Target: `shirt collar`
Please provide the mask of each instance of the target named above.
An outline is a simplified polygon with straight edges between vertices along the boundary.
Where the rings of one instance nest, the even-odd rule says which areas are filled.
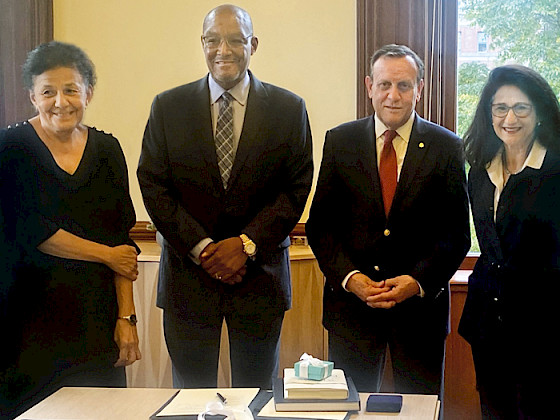
[[[400,127],[396,131],[399,136],[406,142],[408,142],[411,134],[415,116],[415,112],[412,112],[408,120]],[[390,129],[378,118],[377,114],[374,114],[375,126],[375,131],[376,139],[382,136],[386,130]]]
[[[544,161],[546,153],[546,148],[540,144],[536,139],[519,173],[527,167],[537,170],[540,170]],[[503,161],[502,156],[504,152],[503,145],[502,147],[487,167],[487,172],[491,180],[494,185],[503,185]]]
[[[246,105],[247,100],[249,92],[250,84],[250,77],[248,72],[246,72],[245,77],[236,85],[228,91],[237,102],[244,106]],[[209,74],[208,82],[209,86],[211,104],[213,105],[222,95],[226,90],[219,85],[213,78],[211,74]]]

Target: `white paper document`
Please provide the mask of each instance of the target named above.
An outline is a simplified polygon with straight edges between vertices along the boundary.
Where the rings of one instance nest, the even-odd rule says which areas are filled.
[[[215,403],[220,401],[218,393],[225,398],[227,407],[236,408],[248,407],[259,391],[259,388],[209,388],[207,389],[184,389],[180,390],[173,400],[157,414],[157,417],[187,415],[196,415],[206,410],[208,403]]]

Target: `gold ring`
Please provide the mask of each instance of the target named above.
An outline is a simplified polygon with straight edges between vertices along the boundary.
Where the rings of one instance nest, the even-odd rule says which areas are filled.
[[[220,280],[223,278],[218,274],[217,273],[214,275],[215,279]]]

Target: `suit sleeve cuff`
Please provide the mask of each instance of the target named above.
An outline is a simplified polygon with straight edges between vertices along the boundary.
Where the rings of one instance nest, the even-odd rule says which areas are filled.
[[[200,255],[205,248],[211,243],[214,241],[210,238],[203,238],[198,244],[193,247],[189,253],[189,257],[195,264],[200,265]]]

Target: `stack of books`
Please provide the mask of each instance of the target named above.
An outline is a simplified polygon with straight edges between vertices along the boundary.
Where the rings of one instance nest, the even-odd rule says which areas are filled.
[[[286,368],[284,371],[284,378],[277,379],[273,388],[273,394],[275,410],[279,412],[290,411],[321,411],[325,412],[332,411],[359,411],[360,407],[360,400],[359,395],[350,377],[346,377],[343,370],[339,369],[333,369],[332,375],[319,381],[304,379],[297,377],[293,368]]]

